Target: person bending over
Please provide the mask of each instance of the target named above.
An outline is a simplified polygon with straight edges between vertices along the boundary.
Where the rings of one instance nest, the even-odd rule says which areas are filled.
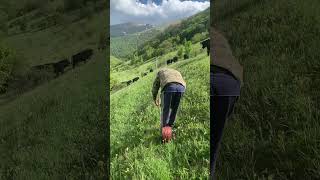
[[[168,68],[163,68],[159,70],[153,83],[152,94],[155,105],[159,107],[160,105],[160,101],[158,97],[159,88],[161,91],[161,127],[169,126],[171,127],[174,125],[178,108],[180,103],[180,101],[185,91],[186,87],[186,83],[183,78],[180,72],[174,69]]]

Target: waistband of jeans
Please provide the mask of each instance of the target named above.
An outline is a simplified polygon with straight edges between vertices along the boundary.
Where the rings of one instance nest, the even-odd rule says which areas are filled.
[[[171,85],[180,85],[184,87],[181,83],[175,82],[169,82],[171,83],[167,83],[163,88],[162,90],[163,92],[166,88],[167,87]]]
[[[210,72],[214,74],[220,74],[218,73],[222,74],[226,74],[231,76],[235,79],[238,80],[231,72],[224,68],[218,66],[212,65],[210,65]]]

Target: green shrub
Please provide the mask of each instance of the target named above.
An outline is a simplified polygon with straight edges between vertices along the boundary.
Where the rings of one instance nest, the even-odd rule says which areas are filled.
[[[13,77],[20,74],[23,72],[24,64],[22,60],[21,62],[21,57],[14,51],[4,46],[1,46],[0,44],[0,91],[6,91],[8,81],[9,81],[15,78]]]

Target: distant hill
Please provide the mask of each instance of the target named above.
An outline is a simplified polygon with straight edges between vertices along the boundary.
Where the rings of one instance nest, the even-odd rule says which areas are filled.
[[[128,58],[128,55],[131,55],[139,47],[147,41],[151,40],[153,38],[161,32],[158,28],[153,28],[138,33],[126,35],[126,36],[111,37],[110,50],[111,55],[112,55],[119,58]]]
[[[128,23],[119,24],[113,25],[110,26],[110,36],[112,37],[116,37],[123,36],[136,33],[139,32],[145,31],[145,30],[153,28],[155,26],[148,24],[141,24],[128,22]]]
[[[184,43],[184,40],[191,41],[194,43],[202,40],[208,38],[208,33],[210,22],[210,10],[209,8],[205,10],[185,19],[173,22],[169,25],[165,24],[161,27],[157,28],[161,31],[155,37],[149,40],[140,46],[144,48],[139,48],[137,53],[139,56],[143,56],[145,60],[153,57],[160,56],[174,50],[175,49]],[[144,57],[147,54],[151,54],[149,58]]]

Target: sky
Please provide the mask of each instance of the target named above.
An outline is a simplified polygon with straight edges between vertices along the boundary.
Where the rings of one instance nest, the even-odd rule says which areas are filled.
[[[152,24],[154,25],[166,23],[178,20],[179,19],[185,18],[195,14],[206,9],[210,6],[210,2],[207,0],[145,0],[111,0],[111,19],[110,23],[111,25],[129,22],[148,24]]]

